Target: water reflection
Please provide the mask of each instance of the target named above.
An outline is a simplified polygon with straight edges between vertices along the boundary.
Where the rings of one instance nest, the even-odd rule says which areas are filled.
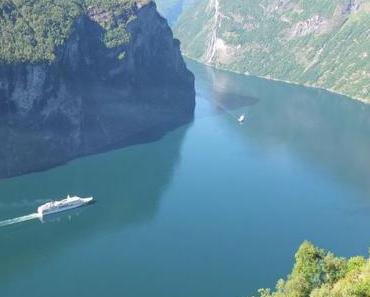
[[[193,62],[188,63],[191,69],[197,74],[197,85],[201,93],[207,93],[208,97],[213,98],[216,108],[221,101],[228,111],[238,107],[240,112],[247,112],[247,120],[242,129],[235,129],[243,138],[259,143],[260,149],[273,150],[285,150],[289,153],[299,156],[304,160],[324,170],[328,171],[343,182],[356,184],[370,194],[370,185],[368,181],[370,174],[370,140],[368,136],[370,131],[370,106],[354,100],[322,90],[308,88],[277,82],[219,71],[203,67]],[[234,94],[222,93],[222,90],[233,90]],[[235,123],[231,121],[232,129]]]
[[[86,212],[86,208],[92,207],[93,204],[85,206],[84,206],[77,209],[74,209],[59,213],[56,213],[41,217],[39,219],[41,223],[60,223],[64,221],[68,221],[70,222],[75,219],[77,219],[85,210]]]
[[[361,157],[345,155],[341,147],[338,154],[345,160],[336,160],[335,147],[326,139],[315,139],[314,135],[325,136],[316,126],[316,122],[333,127],[324,130],[339,136],[338,127],[345,127],[335,119],[328,120],[331,112],[340,117],[349,113],[359,114],[358,107],[337,107],[336,101],[354,106],[363,106],[338,97],[323,107],[316,101],[325,100],[318,91],[250,78],[216,72],[223,84],[217,85],[217,80],[207,82],[208,69],[198,67],[198,94],[210,96],[220,92],[226,107],[237,93],[242,103],[229,111],[238,114],[246,112],[248,117],[244,125],[240,125],[232,118],[222,113],[212,97],[198,99],[197,119],[188,130],[184,128],[175,131],[158,141],[81,159],[49,171],[0,181],[0,217],[5,218],[33,212],[39,204],[32,202],[65,196],[69,193],[85,196],[94,195],[99,202],[71,219],[63,217],[51,223],[40,224],[37,220],[0,229],[0,252],[2,264],[0,270],[0,296],[42,296],[52,289],[55,296],[68,296],[79,292],[80,296],[126,295],[131,296],[238,296],[253,295],[259,287],[272,287],[276,280],[290,272],[292,258],[297,247],[304,239],[308,239],[343,256],[366,253],[369,240],[367,229],[370,221],[369,211],[359,203],[359,197],[365,197],[357,186],[365,180],[359,177],[359,170],[350,162]],[[337,162],[348,166],[347,171],[354,172],[354,182],[343,174],[339,183],[332,177],[337,175]],[[361,143],[360,135],[354,137],[344,133],[345,137],[367,147],[367,142]],[[245,98],[259,98],[255,105],[243,104]],[[332,155],[323,154],[325,146]]]
[[[172,133],[170,137],[163,139],[159,142],[131,147],[106,154],[97,155],[77,160],[68,165],[40,173],[0,181],[0,195],[2,202],[0,209],[0,217],[4,218],[32,212],[35,207],[21,201],[43,201],[56,197],[63,197],[69,193],[83,196],[92,195],[99,202],[90,206],[76,210],[71,217],[70,212],[54,217],[46,218],[46,224],[41,224],[36,220],[10,226],[0,229],[0,252],[1,258],[0,281],[6,283],[7,279],[27,266],[38,262],[40,257],[53,257],[58,255],[58,251],[82,240],[95,238],[116,232],[130,225],[142,224],[152,219],[157,212],[162,194],[170,181],[179,159],[179,153],[186,130],[184,127]],[[166,147],[163,151],[163,141]]]
[[[236,109],[252,106],[258,103],[259,99],[256,95],[247,95],[244,90],[239,88],[232,88],[230,84],[232,83],[230,76],[221,74],[224,73],[209,67],[205,67],[195,62],[189,60],[187,61],[189,68],[196,72],[196,80],[195,80],[197,96],[197,107],[194,115],[199,118],[225,113],[227,114],[236,121],[241,113]]]

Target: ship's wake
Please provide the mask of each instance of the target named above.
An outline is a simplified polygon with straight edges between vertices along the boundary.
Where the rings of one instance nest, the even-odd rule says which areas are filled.
[[[1,221],[0,222],[0,227],[3,227],[20,223],[27,221],[34,220],[34,219],[38,219],[39,217],[38,213],[33,213],[28,215],[27,215],[10,219],[5,220]]]

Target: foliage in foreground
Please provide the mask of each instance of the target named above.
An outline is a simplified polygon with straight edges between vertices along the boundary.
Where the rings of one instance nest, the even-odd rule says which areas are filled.
[[[363,257],[353,257],[348,259],[337,257],[332,253],[316,247],[309,242],[304,242],[300,247],[295,256],[295,264],[292,273],[288,276],[287,280],[279,280],[277,283],[275,293],[268,289],[263,289],[259,290],[260,297],[370,297],[370,258],[366,259]]]

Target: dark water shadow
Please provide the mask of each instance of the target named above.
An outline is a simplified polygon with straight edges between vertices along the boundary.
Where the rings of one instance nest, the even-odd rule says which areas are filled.
[[[70,111],[70,117],[52,114],[46,117],[39,113],[22,118],[10,115],[0,118],[0,138],[2,142],[0,149],[0,179],[48,169],[63,164],[78,157],[100,153],[132,145],[152,142],[158,140],[169,132],[174,130],[192,121],[194,113],[194,92],[173,86],[164,88],[160,86],[149,86],[144,89],[128,92],[126,88],[109,88],[96,85],[85,87],[82,96],[79,92],[72,101],[67,103],[72,105],[79,101],[82,108]],[[80,114],[75,114],[79,110]]]
[[[192,72],[196,74],[195,84],[196,86],[197,108],[195,112],[195,117],[198,118],[221,115],[222,113],[227,114],[233,117],[238,117],[239,113],[237,111],[238,109],[253,106],[259,102],[259,98],[246,92],[243,88],[238,87],[238,84],[235,84],[233,75],[227,72],[222,71],[218,71],[212,68],[187,59],[186,61]]]
[[[82,196],[93,195],[97,203],[78,210],[73,214],[69,213],[61,214],[42,223],[37,220],[30,221],[6,227],[0,229],[0,254],[2,264],[0,268],[0,283],[5,283],[20,270],[24,271],[36,269],[35,265],[46,258],[51,259],[58,256],[59,252],[81,242],[98,238],[123,230],[129,226],[133,226],[151,221],[156,214],[160,204],[160,199],[172,177],[178,161],[182,143],[187,129],[185,127],[179,129],[163,140],[143,146],[141,145],[112,152],[88,157],[74,161],[67,165],[44,172],[19,177],[0,182],[0,195],[2,203],[0,209],[1,218],[12,217],[34,212],[35,201],[42,201],[65,196],[67,192]]]
[[[232,90],[237,94],[242,94],[244,98],[258,98],[250,105],[235,104],[235,96],[226,95],[221,97],[225,106],[235,106],[248,114],[246,123],[237,129],[233,121],[228,121],[235,132],[247,141],[253,141],[259,144],[259,148],[270,151],[275,149],[279,151],[285,150],[314,166],[320,171],[328,172],[332,177],[344,184],[353,185],[357,188],[363,190],[367,201],[370,194],[370,185],[368,177],[370,176],[370,105],[336,94],[323,90],[305,87],[217,70],[208,67],[204,68],[196,63],[188,61],[189,67],[206,80],[209,78],[207,96],[212,96],[212,92],[218,93],[220,88],[224,90]]]

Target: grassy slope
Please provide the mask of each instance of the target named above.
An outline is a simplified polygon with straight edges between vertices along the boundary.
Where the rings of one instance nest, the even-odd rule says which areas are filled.
[[[262,76],[330,89],[355,97],[370,100],[370,0],[363,0],[359,10],[350,14],[343,14],[344,4],[348,0],[291,0],[288,5],[276,9],[278,0],[263,0],[249,1],[237,0],[231,1],[219,0],[222,16],[218,21],[217,37],[223,40],[232,58],[225,60],[216,55],[210,63],[216,66],[234,71]],[[205,12],[210,0],[200,0],[196,7],[185,12],[181,17],[175,29],[176,35],[182,41],[184,54],[205,62],[205,54],[210,38],[214,23],[213,15],[215,10],[211,7]],[[298,35],[294,36],[289,33],[299,23],[310,19],[318,15],[325,21],[320,30],[302,36]]]
[[[101,25],[105,28],[106,32],[104,37],[107,46],[113,47],[127,41],[128,36],[126,35],[124,24],[117,24],[114,20],[114,16],[130,8],[137,1],[131,0],[33,0],[0,0],[0,62],[6,63],[29,62],[37,63],[45,61],[50,62],[55,59],[55,49],[62,44],[69,36],[73,22],[77,16],[87,13],[86,10],[92,7],[101,11],[108,11],[113,17],[106,21],[102,21]]]

